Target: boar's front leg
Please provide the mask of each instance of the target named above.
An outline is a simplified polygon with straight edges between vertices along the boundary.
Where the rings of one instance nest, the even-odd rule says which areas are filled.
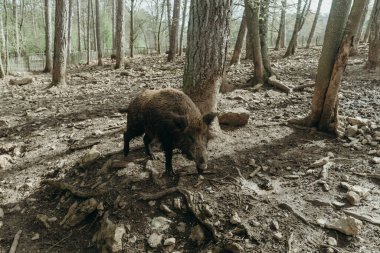
[[[126,132],[124,132],[124,148],[123,150],[124,156],[127,156],[129,152],[129,142],[134,138],[138,136],[141,136],[144,132],[143,128],[142,127],[138,128],[132,127],[133,126],[128,126]]]
[[[172,162],[173,150],[173,146],[169,143],[163,143],[163,147],[165,155],[165,165],[166,171],[169,175],[174,176],[175,174],[173,170]]]
[[[157,159],[155,155],[152,153],[151,148],[151,143],[153,140],[153,139],[150,135],[146,134],[145,134],[143,138],[144,143],[145,151],[147,154],[152,160],[156,160]]]

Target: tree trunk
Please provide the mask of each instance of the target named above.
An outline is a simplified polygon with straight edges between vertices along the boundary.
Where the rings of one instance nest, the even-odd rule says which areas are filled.
[[[93,41],[93,47],[94,51],[97,51],[97,42],[96,25],[96,14],[94,14],[94,5],[93,0],[91,0],[91,17],[92,21]],[[96,1],[98,0],[94,0]]]
[[[181,30],[180,34],[179,51],[179,56],[183,55],[182,54],[183,48],[183,39],[184,29],[185,25],[186,17],[187,8],[188,0],[184,0],[184,4],[183,8],[182,19]]]
[[[167,0],[166,2],[167,6],[167,10],[168,26],[168,38],[170,38],[171,26],[171,21],[172,23],[171,16],[171,0]]]
[[[312,101],[312,110],[309,116],[300,121],[294,119],[293,123],[300,123],[312,127],[317,126],[319,130],[338,134],[338,92],[340,83],[347,61],[351,45],[359,24],[360,18],[363,11],[365,2],[361,0],[355,0],[347,22],[348,12],[349,14],[352,0],[334,0],[332,5],[325,33],[325,38],[319,63],[315,89]]]
[[[315,30],[316,26],[319,16],[321,5],[323,0],[319,0],[317,10],[315,14],[314,20],[312,26],[310,33],[308,38],[306,47],[307,49],[310,48],[311,42],[314,35]]]
[[[3,5],[4,3],[4,29],[5,27],[4,34],[5,56],[5,73],[8,74],[9,66],[9,56],[8,39],[8,24],[8,13],[7,9],[6,0],[4,0]]]
[[[81,9],[80,0],[77,0],[77,24],[78,40],[78,52],[81,52],[81,31],[80,22],[81,24],[80,19],[80,15]]]
[[[90,56],[91,50],[90,41],[91,43],[90,36],[91,18],[91,10],[92,0],[88,0],[87,9],[87,65],[91,64],[90,63]]]
[[[53,64],[52,81],[52,85],[56,86],[61,85],[66,85],[66,62],[67,52],[68,30],[68,15],[69,17],[68,8],[68,0],[56,0],[55,23],[55,27],[54,50]]]
[[[186,94],[188,94],[200,110],[202,114],[217,110],[217,96],[223,79],[225,62],[226,60],[227,40],[229,33],[229,28],[232,0],[212,0],[208,1],[200,0],[192,0],[190,8],[188,33],[187,36],[187,49],[184,73],[184,79],[183,88]]]
[[[117,23],[116,21],[116,62],[115,69],[119,68],[123,65],[124,61],[124,47],[125,23],[124,18],[125,20],[124,9],[124,0],[117,0],[117,9],[116,7],[117,12],[116,17],[118,21]]]
[[[244,39],[246,36],[247,30],[247,26],[245,14],[244,14],[242,18],[238,34],[235,45],[232,57],[230,63],[230,65],[237,64],[237,65],[240,64],[241,52],[244,40]]]
[[[176,0],[174,1],[173,12],[173,17],[171,29],[170,34],[169,48],[168,59],[167,57],[168,62],[170,62],[174,60],[177,51],[178,43],[178,29],[179,25],[180,5],[180,0]]]
[[[45,67],[43,72],[48,73],[50,73],[52,70],[52,61],[51,38],[51,4],[50,0],[45,0],[45,26],[45,59],[46,57]]]
[[[114,54],[116,55],[116,25],[115,26],[116,17],[115,19],[116,13],[116,7],[115,0],[110,1],[112,2],[112,54]]]
[[[268,51],[267,37],[268,31],[268,24],[269,4],[270,0],[262,0],[260,6],[259,27],[260,40],[261,52],[263,67],[263,76],[264,80],[267,80],[270,76],[274,75],[274,71],[272,70],[269,58]]]
[[[252,33],[253,29],[252,26],[249,30],[248,25],[252,25],[252,22],[248,22],[247,17],[253,18],[251,17],[253,16],[249,13],[248,12],[248,8],[245,6],[244,10],[244,14],[246,18],[247,33],[246,38],[246,42],[245,44],[246,48],[246,52],[245,59],[248,60],[253,60],[254,58],[253,49],[252,44],[253,46],[253,37]]]
[[[15,0],[13,0],[13,9],[14,27],[15,45],[15,51],[17,60],[19,59],[20,55],[20,49],[19,34],[18,17],[17,5],[17,1]]]
[[[68,25],[68,30],[67,47],[67,65],[71,64],[70,63],[71,57],[71,44],[72,20],[72,14],[73,4],[73,0],[68,0],[69,8]]]
[[[161,35],[161,31],[163,15],[164,13],[165,1],[163,1],[162,4],[160,19],[159,24],[157,35],[157,53],[160,54],[161,54],[161,39],[160,41]]]
[[[259,21],[260,3],[255,2],[252,0],[245,0],[246,12],[248,32],[252,37],[252,41],[248,46],[252,48],[253,52],[254,74],[252,81],[253,85],[260,83],[264,84],[264,68],[262,58],[261,47],[259,27]]]
[[[102,50],[102,42],[101,38],[102,34],[101,35],[100,12],[99,0],[95,0],[96,8],[96,32],[97,44],[98,62],[98,66],[102,66],[103,65],[102,58],[103,57]]]
[[[1,41],[0,60],[0,78],[4,78],[5,74],[6,74],[4,69],[2,61],[2,57],[4,54],[4,56],[6,55],[5,48],[5,40],[4,31],[3,27],[2,14],[0,14],[0,37]]]
[[[366,16],[367,11],[368,13],[368,9],[369,1],[371,0],[363,0],[366,2],[365,7],[363,13],[363,14],[361,17],[360,22],[356,36],[355,36],[353,45],[351,48],[350,55],[353,56],[358,54],[358,51],[359,43],[361,39],[362,30],[364,25],[364,23]]]
[[[380,0],[375,0],[373,7],[374,11],[373,10],[374,16],[372,17],[374,17],[371,24],[371,29],[369,39],[369,49],[368,56],[367,67],[371,69],[375,69],[380,67]]]
[[[370,17],[368,21],[365,33],[363,40],[363,42],[368,42],[371,28],[372,21],[374,20],[375,16],[374,17],[375,13],[375,3],[377,2],[374,2],[371,13]],[[375,1],[377,0],[373,0]]]
[[[306,0],[302,11],[301,13],[302,0],[298,0],[297,9],[296,19],[294,28],[293,33],[286,52],[284,56],[285,57],[287,57],[294,54],[296,50],[297,46],[298,34],[302,27],[306,18],[306,16],[309,11],[311,0]]]
[[[281,13],[280,24],[278,34],[276,41],[275,50],[279,50],[280,48],[284,48],[285,46],[286,33],[285,33],[286,15],[286,8],[287,2],[286,0],[282,0],[281,3],[282,4],[281,9]]]
[[[130,52],[130,57],[133,58],[134,56],[134,43],[135,39],[134,28],[134,7],[135,9],[134,1],[136,0],[130,0],[131,2],[130,19]]]

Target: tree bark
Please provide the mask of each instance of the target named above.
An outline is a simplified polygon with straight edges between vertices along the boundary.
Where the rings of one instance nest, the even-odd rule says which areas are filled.
[[[81,52],[81,28],[80,23],[81,25],[80,19],[80,15],[81,9],[80,0],[77,0],[77,25],[78,41],[78,52]]]
[[[0,78],[4,78],[5,74],[6,74],[4,69],[2,61],[2,57],[1,56],[4,55],[5,57],[5,40],[4,31],[3,27],[2,14],[0,14],[0,35],[1,43],[0,48],[1,46],[0,54]]]
[[[315,30],[316,26],[318,20],[321,7],[322,1],[324,0],[319,0],[317,10],[315,14],[315,15],[311,30],[309,34],[308,41],[307,39],[307,44],[305,48],[307,49],[310,48],[311,42],[314,35]]]
[[[96,32],[97,44],[98,62],[98,66],[102,66],[103,64],[102,59],[103,55],[102,50],[102,42],[101,38],[102,34],[101,35],[100,12],[99,0],[95,0],[96,8]]]
[[[306,16],[309,11],[311,0],[306,0],[305,4],[304,4],[302,12],[301,13],[302,0],[298,0],[297,9],[296,20],[294,28],[291,39],[288,46],[287,50],[284,56],[285,57],[287,57],[294,54],[296,50],[297,46],[298,34],[302,27],[306,18]]]
[[[55,27],[54,50],[53,64],[52,81],[52,86],[65,85],[66,83],[66,62],[67,52],[68,30],[68,0],[56,0],[55,21]]]
[[[280,48],[284,48],[285,46],[286,35],[285,31],[286,17],[286,8],[287,2],[286,0],[282,0],[281,3],[282,4],[281,9],[281,13],[280,24],[278,34],[276,41],[275,50],[279,50]]]
[[[268,51],[267,39],[268,29],[269,4],[270,0],[262,0],[261,4],[260,5],[259,26],[261,52],[263,67],[263,76],[264,80],[267,80],[270,76],[274,75],[274,71],[272,70],[269,58]]]
[[[248,9],[246,5],[244,9],[244,14],[246,17],[247,34],[246,37],[246,52],[245,59],[248,60],[253,60],[254,58],[253,49],[252,44],[253,46],[253,34],[252,36],[253,27],[249,28],[248,26],[253,24],[247,20],[249,16],[252,20],[252,16],[249,12],[248,14]]]
[[[374,11],[373,12],[374,14],[373,19],[371,25],[371,29],[369,39],[369,45],[368,60],[366,66],[371,69],[373,69],[380,68],[380,0],[375,0],[373,7]]]
[[[167,6],[167,10],[168,26],[168,38],[170,38],[171,26],[171,21],[172,23],[171,16],[171,0],[167,0],[166,2]]]
[[[52,56],[51,43],[52,45],[51,36],[51,4],[50,0],[45,0],[45,6],[44,10],[45,14],[45,59],[45,67],[43,72],[48,73],[52,72]]]
[[[184,29],[185,25],[186,17],[187,8],[188,0],[184,0],[184,4],[183,8],[182,19],[181,30],[180,34],[179,51],[179,56],[183,55],[182,54],[183,48],[183,39]]]
[[[15,45],[15,51],[17,60],[19,59],[20,55],[20,48],[19,33],[18,16],[17,5],[17,1],[15,0],[13,0],[13,9],[14,27]]]
[[[117,23],[116,21],[116,62],[115,69],[119,68],[123,65],[124,61],[124,50],[125,24],[124,4],[124,0],[117,0],[117,9],[116,7],[117,12],[116,17],[118,21]]]
[[[202,114],[217,110],[217,96],[223,79],[225,62],[226,60],[227,40],[229,33],[229,28],[232,0],[212,0],[208,1],[200,0],[193,0],[190,7],[189,24],[187,38],[187,49],[184,73],[183,89],[191,98],[198,107]]]
[[[130,18],[130,45],[129,43],[130,49],[130,57],[133,58],[134,56],[134,43],[135,39],[134,24],[134,7],[135,9],[134,1],[136,0],[129,0],[131,1]]]
[[[173,12],[173,17],[171,29],[170,34],[169,48],[168,59],[167,57],[168,62],[174,61],[177,50],[178,44],[178,29],[179,25],[180,5],[180,0],[176,0],[174,1]]]
[[[252,85],[260,83],[264,84],[264,68],[262,58],[261,47],[259,27],[259,19],[260,3],[256,2],[252,0],[245,0],[248,34],[251,34],[251,43],[246,45],[252,48],[253,54],[254,72],[254,76],[252,80]]]
[[[92,0],[88,0],[87,9],[87,65],[91,64],[90,63],[90,59],[91,47],[90,45],[91,41],[90,36],[91,18],[91,10]]]
[[[368,42],[371,28],[372,21],[374,20],[375,4],[377,2],[374,2],[371,13],[370,18],[369,18],[365,33],[364,35],[363,42]],[[375,1],[377,0],[373,0]]]
[[[357,33],[354,39],[353,45],[351,48],[350,55],[353,56],[358,54],[358,51],[359,43],[361,39],[362,30],[364,25],[364,20],[365,22],[366,15],[368,11],[368,7],[370,0],[363,0],[366,2],[365,7],[363,13],[363,14],[361,17],[360,22]]]
[[[71,64],[70,63],[71,57],[71,44],[72,20],[72,14],[73,4],[73,0],[68,0],[69,7],[68,24],[68,29],[67,46],[67,65]]]
[[[337,134],[338,132],[338,92],[340,83],[347,61],[351,45],[359,24],[360,18],[364,8],[364,2],[360,0],[355,0],[353,7],[349,16],[352,0],[334,0],[332,5],[326,29],[324,42],[321,57],[319,61],[316,85],[312,101],[311,114],[301,121],[293,119],[293,123],[302,124],[311,127],[315,126],[320,130]]]
[[[6,0],[4,0],[3,4],[4,6],[4,34],[5,56],[5,73],[8,74],[9,64],[9,56],[8,39],[8,19],[8,13],[7,9]]]
[[[162,4],[161,13],[160,17],[158,30],[157,35],[157,53],[160,54],[161,54],[161,31],[163,15],[164,13],[165,1],[163,1]]]
[[[116,17],[116,7],[115,0],[110,1],[112,2],[112,54],[114,54],[116,55],[116,24],[115,25]]]
[[[236,64],[238,65],[240,64],[241,52],[244,40],[244,39],[246,36],[247,30],[247,26],[245,14],[244,14],[242,18],[238,34],[235,45],[232,57],[230,63],[230,65]]]

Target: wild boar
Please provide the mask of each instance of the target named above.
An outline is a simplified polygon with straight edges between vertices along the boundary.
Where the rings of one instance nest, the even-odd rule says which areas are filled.
[[[202,173],[207,167],[208,156],[207,147],[209,126],[215,117],[217,113],[209,113],[202,116],[198,108],[186,94],[181,91],[170,88],[156,90],[146,90],[142,92],[134,99],[130,103],[127,110],[127,129],[124,134],[124,155],[127,156],[129,152],[129,143],[132,139],[145,133],[143,140],[146,153],[154,159],[150,146],[153,140],[158,140],[165,155],[165,166],[167,174],[174,175],[172,164],[172,159],[173,149],[177,148],[189,159],[195,161],[198,173]]]

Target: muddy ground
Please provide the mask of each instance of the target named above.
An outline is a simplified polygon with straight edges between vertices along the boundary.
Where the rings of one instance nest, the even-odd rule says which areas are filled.
[[[288,124],[288,120],[306,115],[310,108],[313,87],[287,94],[269,87],[255,91],[245,85],[252,72],[252,62],[243,60],[241,65],[228,68],[228,81],[236,90],[220,96],[220,113],[236,108],[249,110],[250,118],[246,126],[235,129],[224,127],[217,137],[209,142],[210,161],[208,173],[198,177],[194,164],[178,153],[174,157],[173,163],[178,176],[173,178],[165,175],[163,153],[156,148],[159,160],[150,161],[144,153],[142,139],[138,138],[132,142],[130,155],[125,159],[122,154],[122,134],[126,125],[126,114],[118,112],[118,108],[127,106],[136,93],[147,88],[180,87],[182,79],[183,59],[167,64],[164,56],[143,56],[128,60],[127,69],[114,70],[110,60],[103,66],[74,66],[68,72],[68,86],[46,89],[52,77],[48,74],[33,73],[34,83],[22,86],[9,85],[10,76],[0,82],[0,252],[8,252],[18,231],[22,229],[16,252],[97,252],[97,247],[108,244],[125,252],[359,252],[371,253],[380,252],[380,175],[380,78],[378,73],[363,70],[367,48],[362,47],[359,56],[350,58],[340,90],[340,112],[346,136],[339,138],[320,133],[313,129],[304,129]],[[285,59],[280,58],[284,52],[271,52],[273,66],[282,81],[290,87],[314,82],[321,47],[308,50],[299,49],[295,56]],[[117,227],[116,240],[112,241],[115,231],[104,233],[111,238],[93,241],[94,235],[105,222],[105,217]],[[348,232],[342,233],[325,225],[352,216]],[[70,208],[75,209],[76,202],[82,208],[83,217],[71,223],[64,219]]]

